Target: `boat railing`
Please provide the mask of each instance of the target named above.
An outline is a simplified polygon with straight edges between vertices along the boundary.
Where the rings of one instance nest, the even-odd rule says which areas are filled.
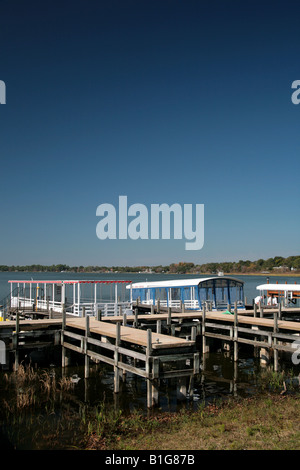
[[[38,299],[29,299],[25,297],[20,297],[22,296],[14,297],[15,296],[11,297],[11,307],[14,308],[30,309],[30,308],[38,310],[47,310],[51,309],[56,312],[60,312],[62,311],[62,307],[61,302],[54,301],[50,300]]]
[[[129,309],[131,309],[131,305],[129,301],[119,302],[91,302],[83,301],[83,302],[72,304],[65,304],[66,313],[76,316],[83,316],[83,309],[85,309],[85,314],[87,315],[96,316],[99,309],[100,309],[103,316],[114,316],[124,314]],[[11,308],[32,309],[38,311],[49,311],[52,309],[53,312],[62,312],[63,307],[61,302],[49,300],[37,299],[28,299],[27,297],[11,297]]]
[[[127,300],[123,302],[85,302],[78,304],[74,304],[69,312],[72,315],[80,317],[84,314],[88,316],[97,316],[99,310],[101,311],[101,315],[106,316],[113,316],[122,315],[129,310],[131,310],[131,304]]]
[[[164,300],[159,300],[159,305],[162,307],[181,308],[182,304],[181,300],[168,300],[170,301]],[[190,309],[199,309],[199,304],[198,300],[185,300],[184,303],[185,308]],[[151,299],[147,299],[149,300],[145,300],[141,301],[141,304],[148,305],[153,305],[153,300]],[[158,301],[156,300],[154,305],[158,305]]]

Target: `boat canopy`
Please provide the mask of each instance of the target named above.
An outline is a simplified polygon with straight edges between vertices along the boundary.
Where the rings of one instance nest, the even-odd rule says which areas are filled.
[[[277,291],[288,292],[300,292],[300,284],[264,284],[257,286],[256,289],[262,291],[274,291],[279,292]]]
[[[202,309],[203,303],[207,301],[211,302],[211,307],[215,309],[222,309],[227,308],[228,304],[232,306],[237,302],[239,308],[244,307],[244,282],[235,278],[223,276],[213,277],[189,279],[177,279],[161,281],[141,282],[133,283],[131,287],[133,300],[139,299],[142,303],[149,304],[157,304],[158,300],[162,306],[180,307],[182,303],[188,308],[198,310]]]
[[[300,284],[282,284],[274,283],[272,284],[268,283],[257,286],[256,289],[260,291],[260,295],[256,299],[256,303],[260,302],[263,304],[271,305],[275,305],[282,301],[285,306],[288,306],[290,303],[295,304],[300,300]]]
[[[62,312],[64,307],[67,313],[79,316],[83,315],[83,307],[86,314],[96,315],[99,308],[104,315],[119,313],[120,306],[123,310],[129,306],[131,302],[131,292],[126,291],[125,287],[132,284],[132,280],[52,280],[8,280],[11,286],[10,301],[10,306],[15,307],[19,306],[39,310],[47,310],[51,309],[55,312]]]

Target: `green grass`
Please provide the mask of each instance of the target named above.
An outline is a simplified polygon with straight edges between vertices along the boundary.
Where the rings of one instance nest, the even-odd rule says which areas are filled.
[[[86,448],[117,450],[244,450],[300,450],[300,426],[299,422],[300,410],[300,395],[287,396],[269,395],[248,399],[231,400],[227,403],[219,406],[211,405],[193,412],[183,411],[176,414],[164,413],[151,418],[147,418],[137,414],[129,418],[120,417],[114,426],[102,430],[102,434],[93,433],[89,435],[86,441]]]
[[[300,399],[299,384],[294,384],[292,380],[294,373],[275,373],[268,369],[257,378],[259,393],[252,398],[232,398],[225,402],[219,401],[206,406],[200,402],[197,411],[192,411],[187,408],[175,413],[152,411],[147,417],[143,412],[134,411],[128,416],[104,401],[97,406],[90,407],[87,403],[76,402],[76,407],[70,399],[71,382],[56,379],[45,372],[38,373],[31,368],[20,367],[18,373],[8,375],[4,374],[2,383],[3,395],[0,401],[0,425],[9,430],[8,438],[15,444],[16,448],[55,449],[143,450],[239,450],[243,449],[268,450],[300,450]],[[287,385],[283,391],[283,382]]]

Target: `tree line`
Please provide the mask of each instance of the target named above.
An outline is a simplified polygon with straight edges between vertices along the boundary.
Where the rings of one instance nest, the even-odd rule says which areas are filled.
[[[133,272],[131,273],[145,272],[179,274],[216,274],[221,271],[228,274],[233,273],[239,273],[243,274],[252,273],[270,272],[275,273],[283,273],[292,271],[295,273],[300,272],[300,255],[286,257],[276,256],[273,258],[263,259],[259,259],[255,261],[245,260],[240,260],[236,262],[214,262],[202,264],[195,264],[191,262],[184,262],[174,263],[165,266],[161,265],[155,266],[71,266],[64,264],[59,264],[47,266],[39,264],[35,264],[23,266],[14,266],[0,265],[0,271],[21,272],[69,272],[81,273],[100,272]]]

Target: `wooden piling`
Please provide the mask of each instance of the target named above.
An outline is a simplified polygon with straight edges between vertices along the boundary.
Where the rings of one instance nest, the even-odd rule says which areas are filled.
[[[237,302],[235,302],[234,311],[234,361],[237,361],[238,359],[238,317],[237,306]]]
[[[18,348],[19,338],[19,329],[20,331],[19,324],[19,312],[17,312],[16,315],[16,320],[15,333],[13,336],[13,346],[15,350],[15,361],[14,365],[15,371],[17,371],[19,366],[19,352]]]
[[[277,339],[274,335],[273,341],[273,345],[274,349],[273,348],[274,360],[274,371],[277,372],[278,370],[278,349],[276,348],[277,344]],[[280,312],[276,312],[275,310],[274,315],[274,325],[273,330],[275,336],[278,332],[278,317]]]
[[[152,374],[152,397],[151,406],[155,406],[158,405],[159,395],[159,358],[154,357],[153,359]]]
[[[282,316],[282,305],[280,301],[278,304],[278,319],[281,320]]]
[[[85,335],[84,344],[85,362],[85,378],[87,379],[89,376],[89,361],[90,363],[88,352],[88,338],[90,335],[90,318],[87,314],[86,319]]]
[[[257,317],[257,305],[255,302],[253,307],[254,313],[254,317]]]
[[[209,348],[205,334],[205,330],[206,312],[206,305],[204,302],[203,306],[202,315],[202,353],[205,354],[209,352]]]
[[[135,308],[134,311],[134,328],[138,328],[138,308]]]
[[[171,317],[171,307],[168,307],[168,311],[167,324],[170,328],[171,325],[171,320],[172,322]]]
[[[147,339],[146,358],[146,362],[145,367],[146,371],[147,391],[147,407],[151,409],[152,403],[152,391],[151,374],[151,370],[150,359],[152,352],[152,333],[151,329],[147,329]]]
[[[117,322],[116,325],[116,338],[115,342],[114,359],[114,391],[115,393],[119,393],[120,379],[120,371],[118,365],[119,359],[119,355],[120,335],[120,329],[121,327],[119,322]]]

